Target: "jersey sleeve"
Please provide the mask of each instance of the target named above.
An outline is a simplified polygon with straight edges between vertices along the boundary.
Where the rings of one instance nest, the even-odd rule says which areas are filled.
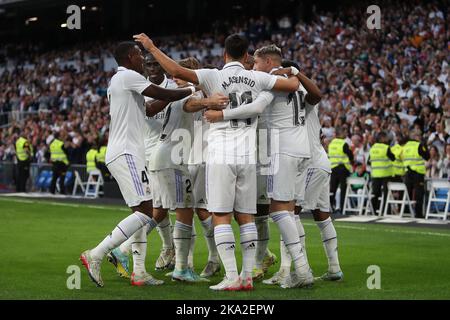
[[[123,86],[125,90],[128,90],[136,92],[140,94],[149,86],[152,84],[152,83],[139,73],[130,70],[125,73],[123,77]]]
[[[272,90],[277,80],[277,76],[273,75],[263,72],[258,71],[254,71],[259,85],[261,90]]]
[[[262,113],[265,109],[272,101],[274,99],[274,95],[269,91],[261,92],[253,102],[246,104],[244,104],[236,108],[230,109],[226,109],[222,110],[224,120],[241,119],[250,118]]]
[[[216,87],[218,76],[218,70],[216,69],[197,69],[199,70],[194,70],[197,76],[199,83],[199,85],[203,87],[208,95],[213,93],[214,88]]]

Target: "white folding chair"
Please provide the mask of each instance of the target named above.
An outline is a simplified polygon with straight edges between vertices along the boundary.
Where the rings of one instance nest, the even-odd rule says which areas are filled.
[[[75,196],[77,192],[78,187],[81,188],[82,193],[85,194],[85,188],[86,182],[83,182],[77,170],[74,170],[74,176],[75,176],[73,189],[72,194],[72,196]]]
[[[103,178],[101,172],[98,170],[94,170],[89,172],[89,175],[85,190],[85,198],[96,198],[99,196],[100,192],[100,187],[103,186]]]
[[[372,189],[369,183],[368,184],[368,200],[366,204],[365,211],[365,215],[369,215],[368,214],[372,215],[376,215],[380,216],[382,215],[382,211],[381,208],[383,208],[384,202],[385,201],[384,196],[384,190],[381,194],[381,197],[378,198],[379,202],[380,200],[380,205],[376,212],[375,211],[372,204],[372,201],[371,201],[374,196],[372,193]]]
[[[359,216],[363,214],[365,200],[369,199],[368,198],[368,187],[366,178],[354,177],[347,177],[347,186],[346,193],[344,201],[344,207],[341,214],[345,215],[348,212],[357,212]],[[355,191],[351,187],[356,185],[363,185],[363,188]],[[357,204],[356,207],[352,205],[352,199],[356,199]]]
[[[412,205],[416,203],[416,201],[412,201],[410,200],[407,188],[405,184],[401,182],[388,182],[387,186],[388,190],[386,200],[386,204],[384,208],[383,216],[387,216],[388,208],[391,205],[396,205],[400,204],[401,208],[399,213],[399,217],[403,217],[405,213],[405,206],[408,205],[409,207],[409,213],[413,218],[415,214]],[[403,192],[403,197],[400,199],[395,199],[393,192]]]
[[[428,219],[430,217],[442,218],[443,220],[447,219],[450,203],[450,181],[431,181],[430,186],[430,190],[425,219]],[[447,190],[447,198],[438,198],[436,192],[438,189],[442,189]],[[440,211],[438,204],[444,204],[444,211]],[[436,212],[431,212],[431,205],[433,202]]]

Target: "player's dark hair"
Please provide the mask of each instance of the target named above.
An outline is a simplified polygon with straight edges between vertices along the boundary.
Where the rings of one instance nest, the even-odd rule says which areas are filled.
[[[283,59],[281,64],[283,68],[291,67],[295,67],[298,70],[300,70],[300,66],[295,62],[290,60],[284,59]]]
[[[247,53],[249,45],[249,41],[244,36],[237,34],[232,34],[225,39],[225,52],[233,59],[237,60],[241,58]]]
[[[131,41],[126,41],[118,44],[114,51],[114,57],[119,66],[125,63],[128,57],[129,52],[136,46],[136,43]]]

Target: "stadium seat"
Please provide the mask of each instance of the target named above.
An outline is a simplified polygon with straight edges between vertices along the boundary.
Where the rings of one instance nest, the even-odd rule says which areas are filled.
[[[356,212],[360,215],[362,215],[364,210],[364,205],[365,201],[369,198],[368,193],[368,183],[365,178],[355,177],[347,177],[347,188],[345,197],[344,202],[344,207],[341,214],[346,215],[347,212]],[[363,188],[358,190],[355,192],[352,188],[352,186],[359,186],[363,184]],[[355,199],[357,203],[356,207],[353,205],[354,203],[353,199]]]
[[[70,186],[72,184],[74,177],[74,175],[72,171],[68,171],[66,174],[64,184],[66,187]]]
[[[36,180],[35,187],[38,189],[42,189],[44,186],[46,180],[49,175],[51,175],[51,171],[47,170],[42,170],[44,171],[41,171],[37,179]]]
[[[401,205],[399,216],[402,217],[405,215],[405,206],[408,205],[409,207],[409,212],[412,218],[416,214],[412,206],[417,201],[411,201],[405,184],[400,182],[388,182],[388,190],[387,195],[386,204],[384,208],[383,216],[388,216],[388,207],[394,205]],[[393,192],[403,192],[403,197],[400,199],[396,199]],[[392,213],[395,210],[391,210]]]
[[[446,220],[449,212],[450,206],[450,181],[431,181],[429,197],[426,212],[425,218],[428,219],[431,217],[442,218],[440,219]]]
[[[43,184],[42,189],[45,190],[49,190],[50,188],[53,176],[53,172],[50,171],[50,172],[47,176]]]

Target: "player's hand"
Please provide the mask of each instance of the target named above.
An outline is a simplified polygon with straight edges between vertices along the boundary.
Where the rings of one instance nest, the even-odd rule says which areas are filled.
[[[141,34],[135,35],[133,36],[134,40],[142,44],[144,48],[150,51],[151,49],[155,47],[155,46],[152,40],[144,33],[139,33]]]
[[[219,110],[207,110],[204,114],[205,119],[209,122],[212,123],[218,122],[223,120],[223,112]]]
[[[273,75],[284,75],[291,76],[292,74],[292,69],[289,67],[285,68],[278,69],[272,72]]]
[[[229,98],[226,96],[220,93],[216,93],[209,97],[208,109],[219,110],[221,110],[225,108],[229,103]]]

